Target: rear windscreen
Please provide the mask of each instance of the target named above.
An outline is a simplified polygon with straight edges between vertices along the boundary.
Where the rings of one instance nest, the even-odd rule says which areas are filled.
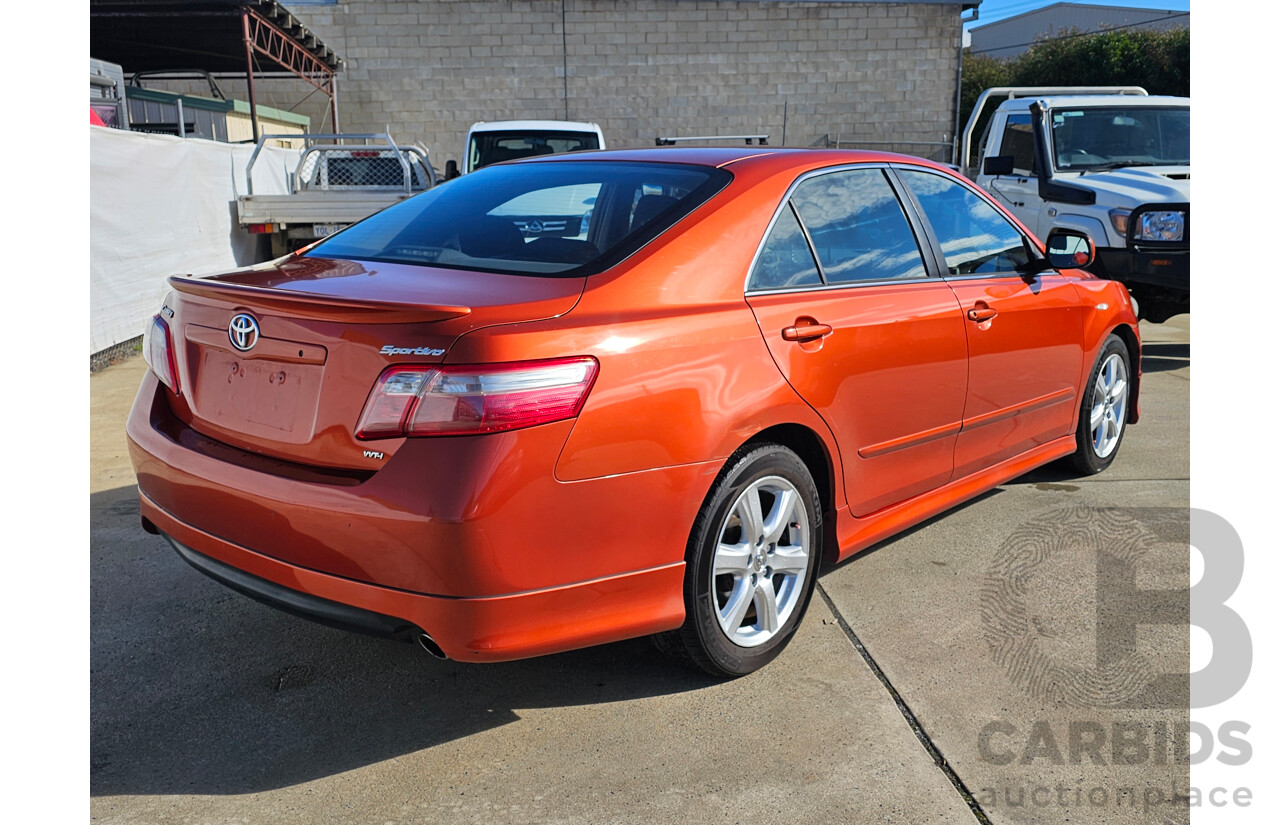
[[[732,177],[727,171],[706,167],[659,163],[581,161],[577,162],[526,163],[482,169],[448,182],[368,218],[312,248],[307,256],[426,264],[463,269],[539,275],[586,275],[612,265],[653,239],[724,187]]]

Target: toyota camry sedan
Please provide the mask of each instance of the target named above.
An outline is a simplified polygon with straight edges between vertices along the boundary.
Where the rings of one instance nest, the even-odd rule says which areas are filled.
[[[517,659],[647,635],[676,657],[723,677],[750,673],[779,655],[803,618],[820,569],[1049,461],[1064,460],[1086,475],[1106,469],[1138,415],[1139,336],[1124,287],[1088,274],[1094,245],[1083,233],[1058,229],[1043,243],[968,181],[927,160],[881,153],[745,147],[616,151],[547,157],[491,166],[425,192],[284,259],[213,278],[176,277],[146,336],[147,373],[127,425],[145,530],[163,536],[190,565],[250,597],[327,624],[415,641],[435,655],[472,663]]]

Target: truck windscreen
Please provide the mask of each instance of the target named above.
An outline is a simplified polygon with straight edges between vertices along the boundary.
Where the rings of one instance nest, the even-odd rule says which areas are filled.
[[[1127,166],[1170,165],[1188,165],[1190,161],[1190,116],[1188,107],[1089,107],[1052,110],[1052,136],[1055,161],[1060,171],[1096,171]]]
[[[532,156],[600,149],[599,135],[591,132],[557,131],[531,131],[509,132],[494,131],[473,134],[470,148],[470,168],[474,170],[494,163]]]

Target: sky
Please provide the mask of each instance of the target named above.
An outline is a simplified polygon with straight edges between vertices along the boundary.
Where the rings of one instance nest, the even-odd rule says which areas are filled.
[[[982,25],[1052,5],[1059,0],[983,0],[978,10],[979,19],[965,25],[966,31],[977,25]],[[1190,0],[1128,0],[1124,2],[1108,0],[1091,0],[1082,4],[1090,5],[1184,11],[1190,11]]]

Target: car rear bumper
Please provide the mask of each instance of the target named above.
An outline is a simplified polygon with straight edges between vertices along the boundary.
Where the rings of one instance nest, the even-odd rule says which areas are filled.
[[[148,373],[128,422],[129,447],[137,475],[144,526],[163,534],[200,570],[257,599],[329,624],[404,638],[426,632],[450,658],[466,661],[496,661],[542,655],[671,629],[683,623],[683,557],[690,527],[716,467],[700,463],[569,483],[554,479],[554,463],[568,431],[556,425],[470,439],[440,439],[409,452],[402,448],[379,471],[355,478],[335,474],[333,478],[214,443],[176,422],[154,377]]]
[[[684,619],[682,588],[684,563],[545,590],[484,598],[450,598],[413,593],[354,581],[281,562],[188,526],[156,506],[145,494],[140,494],[141,517],[161,534],[193,556],[202,572],[238,570],[235,585],[219,576],[214,577],[267,604],[337,627],[409,639],[421,631],[431,637],[446,657],[460,661],[495,662],[538,656],[640,636],[678,627]]]
[[[178,554],[192,566],[220,583],[267,605],[335,628],[409,642],[422,631],[405,620],[301,592],[253,575],[210,556],[198,552],[159,530],[153,523],[148,520],[143,523],[149,531],[154,531],[166,539]]]

